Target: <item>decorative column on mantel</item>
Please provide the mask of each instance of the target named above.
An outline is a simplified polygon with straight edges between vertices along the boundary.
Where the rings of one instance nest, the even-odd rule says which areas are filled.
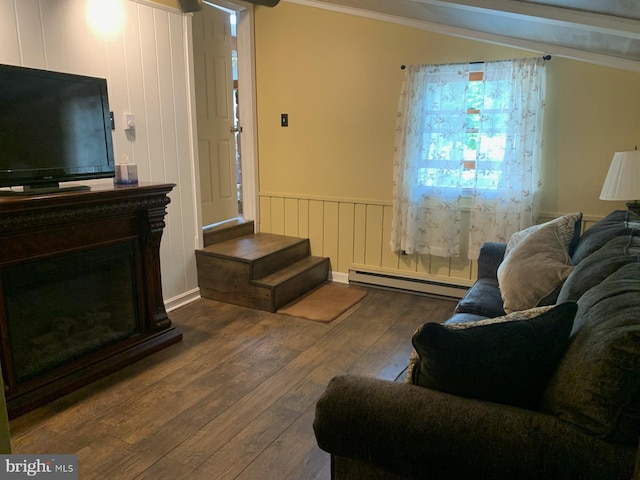
[[[147,227],[143,241],[147,245],[144,249],[145,255],[145,271],[149,273],[155,278],[161,279],[160,247],[162,235],[164,229],[166,225],[164,219],[166,215],[166,207],[170,202],[170,198],[166,196],[159,200],[163,200],[156,205],[151,205],[142,213],[146,213],[146,223]],[[146,285],[147,305],[149,306],[148,317],[152,322],[153,328],[157,330],[168,328],[171,324],[164,305],[161,282],[159,281],[152,284]]]

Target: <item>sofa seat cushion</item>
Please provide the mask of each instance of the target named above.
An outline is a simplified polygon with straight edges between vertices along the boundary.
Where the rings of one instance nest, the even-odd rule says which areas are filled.
[[[578,301],[578,311],[567,351],[554,374],[544,395],[541,407],[544,412],[550,413],[608,441],[623,443],[637,444],[640,433],[640,281],[640,262],[626,265],[599,284],[586,292]]]
[[[577,224],[581,223],[582,213],[574,213],[516,233],[508,242],[506,255],[497,272],[500,291],[504,303],[503,308],[508,313],[520,310],[525,310],[540,305],[546,305],[555,303],[562,284],[574,268],[569,253],[569,248],[574,239]]]
[[[576,301],[591,288],[597,285],[626,264],[640,261],[640,237],[627,234],[614,237],[602,247],[582,260],[575,268],[569,276],[563,286],[558,297],[557,302]]]
[[[640,216],[628,210],[617,210],[612,212],[585,231],[578,240],[575,250],[572,256],[573,263],[577,265],[590,255],[603,246],[616,236],[640,235]]]
[[[467,292],[463,298],[458,302],[454,313],[466,313],[491,318],[506,315],[503,307],[503,303],[497,279],[487,278],[479,278]]]
[[[519,312],[506,316],[474,322],[449,324],[426,323],[416,331],[412,339],[414,350],[409,371],[410,383],[460,396],[532,408],[537,405],[547,383],[565,350],[577,306],[574,301],[556,306],[540,307],[524,312]]]

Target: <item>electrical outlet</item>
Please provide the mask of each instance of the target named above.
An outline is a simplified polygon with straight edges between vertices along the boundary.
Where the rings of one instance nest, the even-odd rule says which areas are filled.
[[[124,129],[126,130],[130,130],[135,128],[135,118],[134,114],[130,113],[124,113],[123,116]]]
[[[282,113],[281,116],[281,126],[284,127],[288,127],[289,120],[288,115],[287,113]]]

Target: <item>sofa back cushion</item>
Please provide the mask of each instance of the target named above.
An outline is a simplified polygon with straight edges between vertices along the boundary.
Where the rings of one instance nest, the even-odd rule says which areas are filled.
[[[603,246],[582,260],[574,269],[563,285],[557,300],[559,302],[576,301],[591,288],[597,285],[626,264],[640,261],[640,236],[628,235],[614,236]]]
[[[613,238],[620,235],[625,236],[636,234],[640,234],[640,215],[635,214],[627,210],[617,210],[612,212],[585,231],[580,237],[572,256],[573,263],[577,265],[587,257],[603,246]]]
[[[592,434],[613,442],[637,444],[640,432],[640,263],[634,262],[626,265],[586,292],[578,301],[578,308],[568,348],[544,394],[541,406],[542,411],[555,415],[582,428]]]

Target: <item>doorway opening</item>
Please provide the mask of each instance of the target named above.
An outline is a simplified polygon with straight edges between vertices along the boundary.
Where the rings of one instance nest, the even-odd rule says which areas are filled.
[[[235,140],[236,162],[236,193],[238,205],[238,216],[242,218],[243,211],[242,169],[240,135],[242,128],[240,124],[240,120],[238,78],[238,65],[237,14],[234,12],[229,15],[231,31],[232,47],[232,68],[233,90],[234,128]]]
[[[241,150],[241,135],[243,129],[240,123],[240,89],[238,61],[237,13],[233,11],[204,1],[202,7],[193,17],[193,43],[199,167],[202,220],[202,228],[242,217],[244,210],[244,187]]]

